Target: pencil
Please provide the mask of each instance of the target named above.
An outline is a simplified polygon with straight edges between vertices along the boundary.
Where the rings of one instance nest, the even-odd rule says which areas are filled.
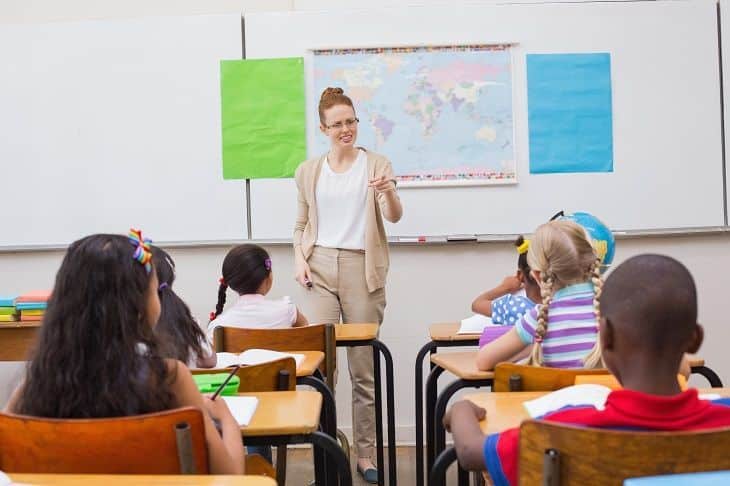
[[[240,364],[233,367],[233,368],[231,372],[226,378],[223,382],[214,393],[211,398],[211,400],[215,400],[218,395],[222,392],[224,388],[230,380],[235,374],[237,372],[241,365]]]

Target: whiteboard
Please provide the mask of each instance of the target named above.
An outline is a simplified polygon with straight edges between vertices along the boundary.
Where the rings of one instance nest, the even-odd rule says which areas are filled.
[[[220,137],[219,59],[242,58],[241,16],[237,14],[188,17],[161,17],[124,20],[0,26],[0,159],[2,166],[3,229],[0,233],[0,246],[65,245],[83,235],[98,232],[124,233],[132,225],[157,242],[239,239],[246,237],[245,189],[240,181],[224,182],[222,176]]]
[[[477,4],[351,10],[245,14],[246,58],[302,56],[311,48],[470,43],[516,42],[513,65],[515,129],[518,186],[445,188],[403,188],[399,191],[405,214],[397,225],[387,224],[388,235],[509,234],[529,232],[559,209],[587,211],[598,215],[615,230],[631,230],[715,226],[724,224],[720,98],[716,5],[713,0],[487,5]],[[609,52],[611,56],[614,150],[614,173],[529,175],[525,57],[526,53],[572,53],[576,52]],[[296,208],[296,188],[292,179],[251,181],[252,236],[256,238],[291,238]],[[308,99],[309,113],[316,109],[313,100]]]

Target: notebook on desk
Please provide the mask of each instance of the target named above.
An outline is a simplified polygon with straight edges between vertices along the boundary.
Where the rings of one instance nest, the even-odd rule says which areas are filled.
[[[224,400],[228,406],[234,418],[240,426],[248,426],[256,409],[258,404],[258,400],[256,397],[248,396],[221,396],[219,398]]]

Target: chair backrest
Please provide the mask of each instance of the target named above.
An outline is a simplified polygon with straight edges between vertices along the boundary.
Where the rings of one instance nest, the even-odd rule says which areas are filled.
[[[223,326],[215,328],[214,335],[214,344],[216,352],[228,352],[239,353],[254,348],[268,349],[278,351],[322,351],[325,355],[325,359],[320,368],[325,374],[329,380],[334,374],[336,363],[336,346],[334,326],[330,324],[318,324],[309,326],[277,329],[262,329],[227,327]]]
[[[238,391],[242,393],[247,392],[290,391],[296,389],[296,362],[291,356],[273,361],[256,365],[244,366],[239,368],[236,374],[240,380]],[[218,373],[230,373],[230,369],[222,368],[217,368],[213,369],[192,369],[191,373],[195,375]]]
[[[585,485],[621,485],[626,478],[665,474],[695,472],[730,469],[730,428],[688,432],[643,432],[623,431],[589,428],[531,420],[522,423],[520,428],[519,471],[519,485],[542,485],[554,486]]]
[[[50,419],[0,413],[0,470],[10,473],[72,473],[103,474],[173,474],[188,473],[207,474],[209,469],[202,412],[193,406],[155,413],[126,417],[91,419]]]
[[[607,375],[611,373],[606,369],[563,369],[522,365],[504,362],[496,365],[494,372],[494,378],[492,390],[496,392],[521,391],[554,391],[574,384],[577,375]]]

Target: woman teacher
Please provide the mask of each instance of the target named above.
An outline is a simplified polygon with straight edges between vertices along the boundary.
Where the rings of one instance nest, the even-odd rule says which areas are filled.
[[[337,323],[382,322],[386,302],[385,285],[389,262],[388,247],[383,218],[394,223],[401,218],[402,208],[396,189],[391,163],[383,156],[355,146],[359,121],[350,98],[339,88],[327,88],[322,94],[319,104],[320,131],[329,138],[330,148],[327,153],[306,161],[298,167],[295,177],[298,190],[298,210],[293,239],[297,280],[307,291],[305,301],[310,322]],[[372,350],[366,346],[347,349],[349,371],[352,383],[353,432],[358,472],[370,483],[377,483],[377,471],[374,464],[374,387]]]

